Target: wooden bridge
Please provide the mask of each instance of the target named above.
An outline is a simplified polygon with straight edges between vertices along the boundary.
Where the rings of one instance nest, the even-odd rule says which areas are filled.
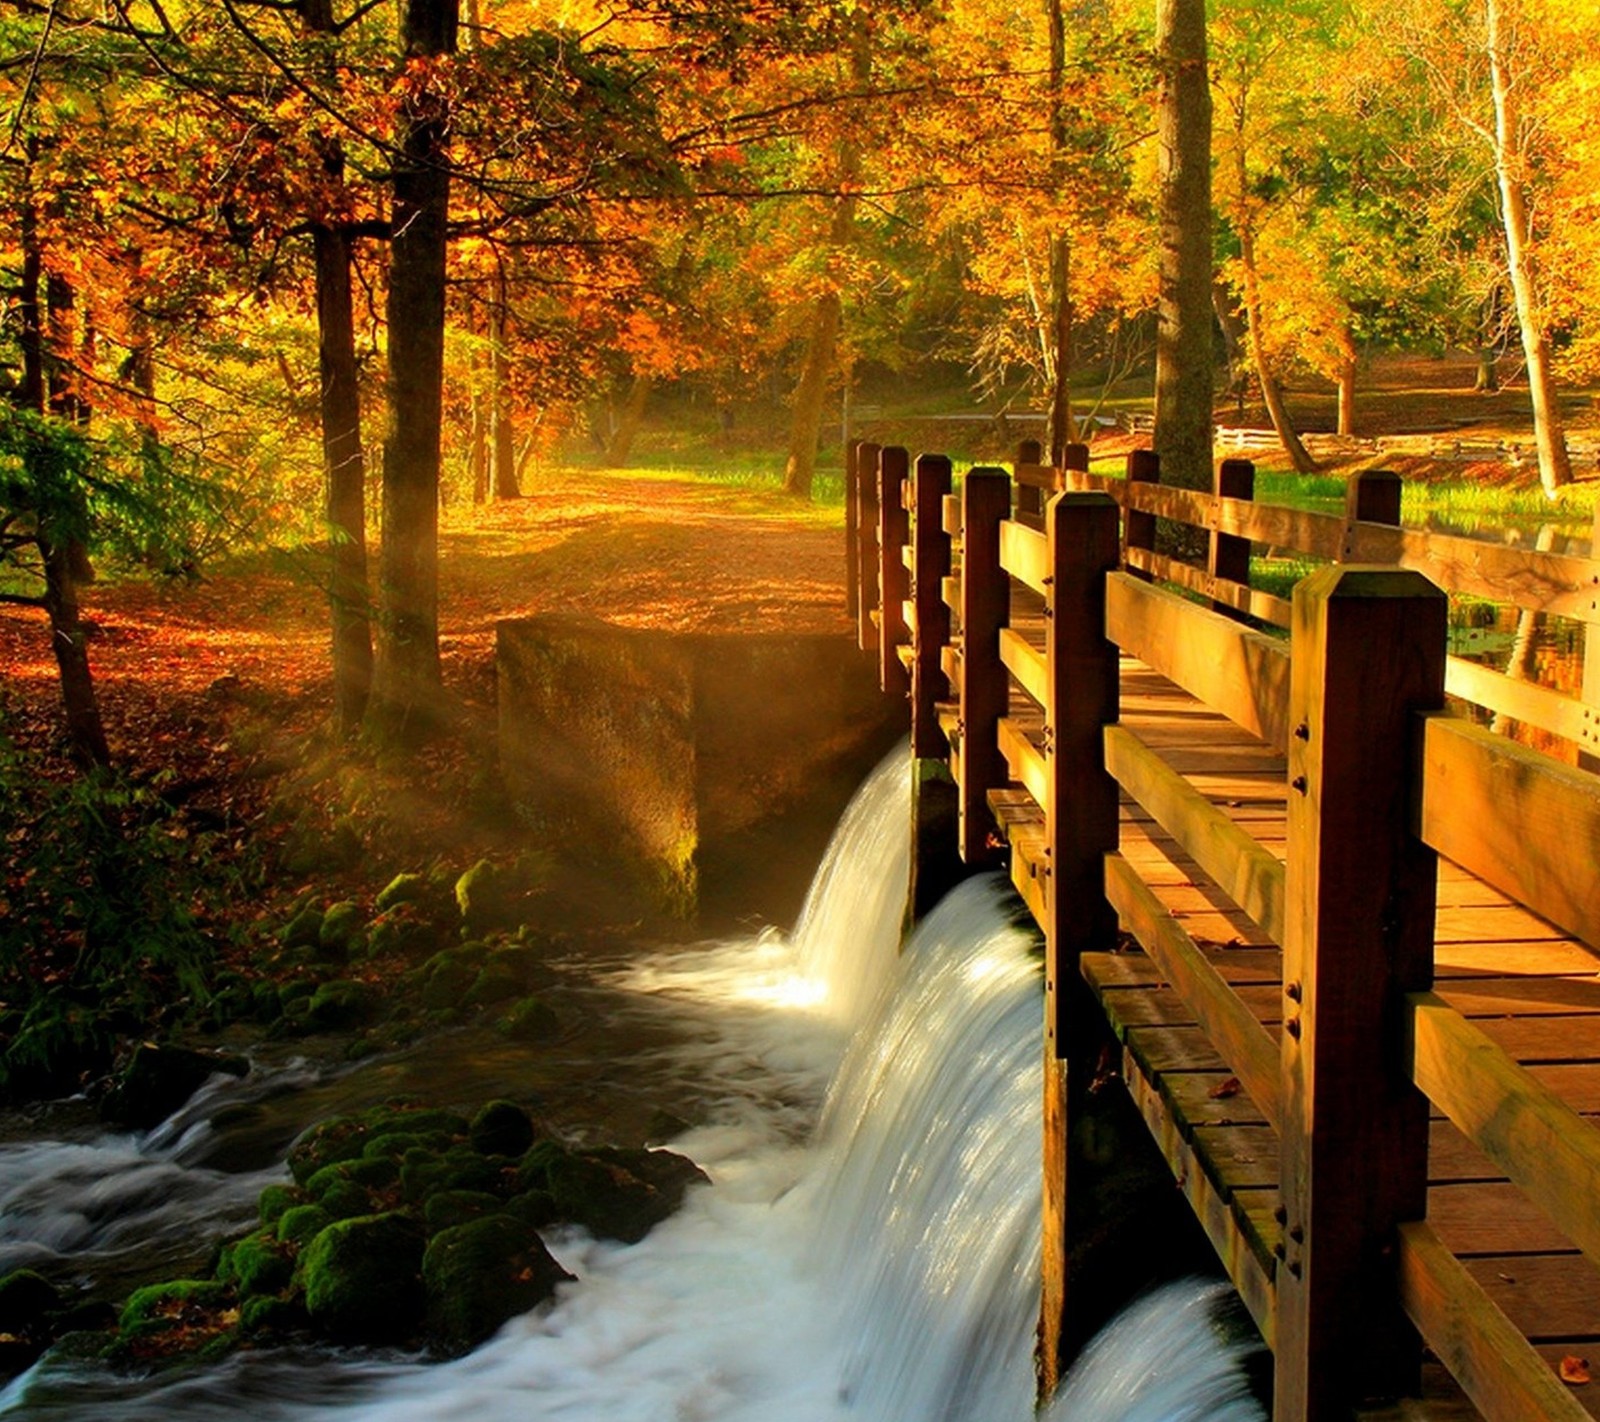
[[[887,691],[908,695],[920,794],[948,771],[959,806],[959,852],[968,865],[1003,864],[1046,937],[1045,1242],[1040,1382],[1051,1387],[1077,1330],[1067,1248],[1075,1219],[1069,1128],[1109,1043],[1125,1084],[1273,1354],[1277,1422],[1338,1416],[1483,1417],[1495,1422],[1599,1416],[1600,1380],[1600,893],[1600,777],[1494,733],[1463,702],[1548,730],[1591,757],[1600,753],[1600,694],[1572,698],[1446,655],[1446,589],[1588,623],[1590,689],[1600,693],[1600,562],[1400,529],[1397,477],[1361,475],[1344,518],[1254,503],[1250,464],[1225,460],[1213,495],[1162,487],[1153,454],[1131,454],[1126,479],[1090,476],[1081,445],[1053,469],[1025,445],[1014,473],[975,468],[953,494],[950,460],[864,444],[853,449],[847,516],[852,610]],[[1283,600],[1249,585],[1252,544],[1292,550],[1325,563]],[[1204,567],[1158,551],[1156,519],[1188,527]]]

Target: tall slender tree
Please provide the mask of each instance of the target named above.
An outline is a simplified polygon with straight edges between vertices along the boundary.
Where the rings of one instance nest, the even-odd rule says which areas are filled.
[[[383,456],[383,533],[380,562],[381,604],[373,694],[368,719],[386,737],[407,739],[422,733],[437,710],[441,680],[438,641],[438,512],[441,451],[443,359],[450,180],[448,157],[450,107],[436,62],[456,50],[460,0],[404,0],[401,34],[406,63],[405,96],[394,163],[391,250],[388,304],[388,425]]]
[[[1189,487],[1208,487],[1211,479],[1213,373],[1211,324],[1212,316],[1211,101],[1207,63],[1205,0],[1157,0],[1155,44],[1160,76],[1158,132],[1160,184],[1160,281],[1157,322],[1154,446],[1161,459],[1164,480]]]

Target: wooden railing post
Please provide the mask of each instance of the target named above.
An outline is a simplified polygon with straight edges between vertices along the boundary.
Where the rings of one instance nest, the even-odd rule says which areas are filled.
[[[1155,548],[1156,515],[1129,507],[1124,510],[1122,526],[1122,549],[1124,563],[1128,549],[1138,549],[1153,552]],[[1160,483],[1160,457],[1151,449],[1138,449],[1128,452],[1126,471],[1128,485],[1147,482]],[[1149,581],[1151,575],[1139,570],[1131,570],[1136,577]]]
[[[1068,1241],[1072,1236],[1070,1143],[1073,1125],[1092,1076],[1103,1027],[1096,1031],[1097,1013],[1078,966],[1084,951],[1110,951],[1116,944],[1117,918],[1104,892],[1104,856],[1118,847],[1118,786],[1106,770],[1102,731],[1119,717],[1119,653],[1105,635],[1106,577],[1119,563],[1119,510],[1115,500],[1101,493],[1061,493],[1052,498],[1045,511],[1052,583],[1046,624],[1047,704],[1045,709],[1046,833],[1049,874],[1046,882],[1045,1051],[1043,1198],[1043,1258],[1039,1366],[1041,1397],[1055,1390],[1067,1351],[1085,1341],[1084,1310],[1074,1304],[1068,1274]]]
[[[879,644],[875,617],[879,586],[877,566],[878,560],[878,462],[880,446],[869,442],[862,442],[856,445],[857,524],[858,538],[858,644],[863,652],[874,652]]]
[[[951,694],[942,666],[942,650],[950,639],[949,609],[943,598],[943,580],[951,573],[951,541],[943,526],[943,500],[953,487],[951,461],[943,455],[919,454],[913,474],[913,595],[915,611],[914,654],[911,677],[912,729],[912,756],[922,759],[943,756],[943,735],[938,724],[937,705]]]
[[[1401,514],[1402,480],[1399,475],[1390,470],[1372,469],[1359,472],[1347,484],[1346,520],[1399,526]]]
[[[1069,442],[1062,447],[1059,469],[1061,473],[1058,477],[1057,489],[1072,490],[1070,472],[1087,473],[1089,469],[1089,446],[1081,442]]]
[[[859,618],[859,576],[858,477],[857,457],[858,445],[846,444],[844,455],[844,490],[846,569],[845,575],[846,615],[853,623]]]
[[[1582,669],[1581,699],[1587,707],[1593,708],[1593,721],[1589,723],[1597,727],[1596,735],[1600,737],[1600,622],[1592,621],[1586,625]],[[1596,741],[1585,747],[1580,747],[1579,767],[1600,775],[1600,752],[1594,748],[1600,741]],[[1600,560],[1600,505],[1597,505],[1590,554],[1591,558]],[[1600,606],[1591,606],[1591,612],[1600,613]]]
[[[1212,576],[1225,579],[1248,586],[1250,573],[1251,539],[1211,531],[1209,542],[1208,570]],[[1253,499],[1255,466],[1251,461],[1240,459],[1225,459],[1218,465],[1214,478],[1214,493],[1220,497]],[[1239,620],[1245,620],[1245,616],[1225,602],[1213,600],[1211,605],[1214,610]]]
[[[1041,514],[1044,503],[1044,494],[1042,490],[1019,481],[1015,487],[1016,513],[1036,515]],[[1042,447],[1039,441],[1030,439],[1019,442],[1013,467],[1025,465],[1040,465],[1042,461]]]
[[[969,866],[992,860],[998,849],[997,829],[987,802],[987,792],[1007,783],[1007,769],[998,743],[998,722],[1007,710],[1008,678],[999,653],[999,633],[1009,617],[1009,579],[999,563],[999,527],[1010,511],[1010,479],[1002,469],[974,468],[965,477],[962,493],[962,561],[960,603],[961,645],[959,699],[960,734],[959,785],[961,857]]]
[[[878,469],[880,614],[878,632],[880,687],[886,694],[905,696],[909,689],[909,676],[898,650],[910,640],[903,607],[910,593],[910,571],[904,558],[909,538],[909,516],[905,495],[910,456],[903,447],[894,446],[881,449]]]
[[[1280,1211],[1285,1245],[1276,1276],[1275,1422],[1344,1417],[1357,1400],[1416,1391],[1421,1345],[1400,1308],[1393,1265],[1397,1225],[1426,1214],[1428,1103],[1411,1084],[1403,1047],[1403,995],[1431,987],[1436,866],[1434,853],[1412,834],[1415,716],[1442,705],[1447,600],[1415,571],[1333,564],[1304,579],[1294,590],[1288,788]]]

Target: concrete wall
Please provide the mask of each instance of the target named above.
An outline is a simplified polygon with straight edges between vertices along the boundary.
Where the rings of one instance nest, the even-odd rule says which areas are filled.
[[[622,628],[584,616],[552,614],[498,623],[499,747],[506,786],[534,846],[555,851],[566,875],[613,922],[631,916],[714,927],[746,915],[789,923],[839,813],[863,775],[904,732],[905,704],[877,692],[873,666],[847,637],[689,634]]]

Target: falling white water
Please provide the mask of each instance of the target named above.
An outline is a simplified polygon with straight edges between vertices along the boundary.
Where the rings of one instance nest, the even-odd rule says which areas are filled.
[[[898,921],[905,880],[903,763],[876,774],[842,824],[796,935],[676,952],[628,971],[643,1011],[667,1013],[689,1029],[691,1063],[726,1099],[716,1120],[673,1143],[701,1163],[714,1180],[639,1244],[623,1247],[568,1233],[549,1242],[579,1281],[467,1358],[441,1365],[288,1352],[239,1353],[216,1368],[136,1384],[64,1362],[45,1365],[0,1394],[0,1414],[27,1418],[192,1419],[361,1419],[365,1422],[1023,1422],[1033,1416],[1031,1359],[1038,1248],[1039,981],[1029,937],[1008,924],[1000,885],[975,880],[954,891],[899,954]],[[1051,1422],[1240,1422],[1261,1416],[1246,1396],[1236,1360],[1215,1334],[1211,1285],[1183,1285],[1152,1298],[1068,1384]]]

